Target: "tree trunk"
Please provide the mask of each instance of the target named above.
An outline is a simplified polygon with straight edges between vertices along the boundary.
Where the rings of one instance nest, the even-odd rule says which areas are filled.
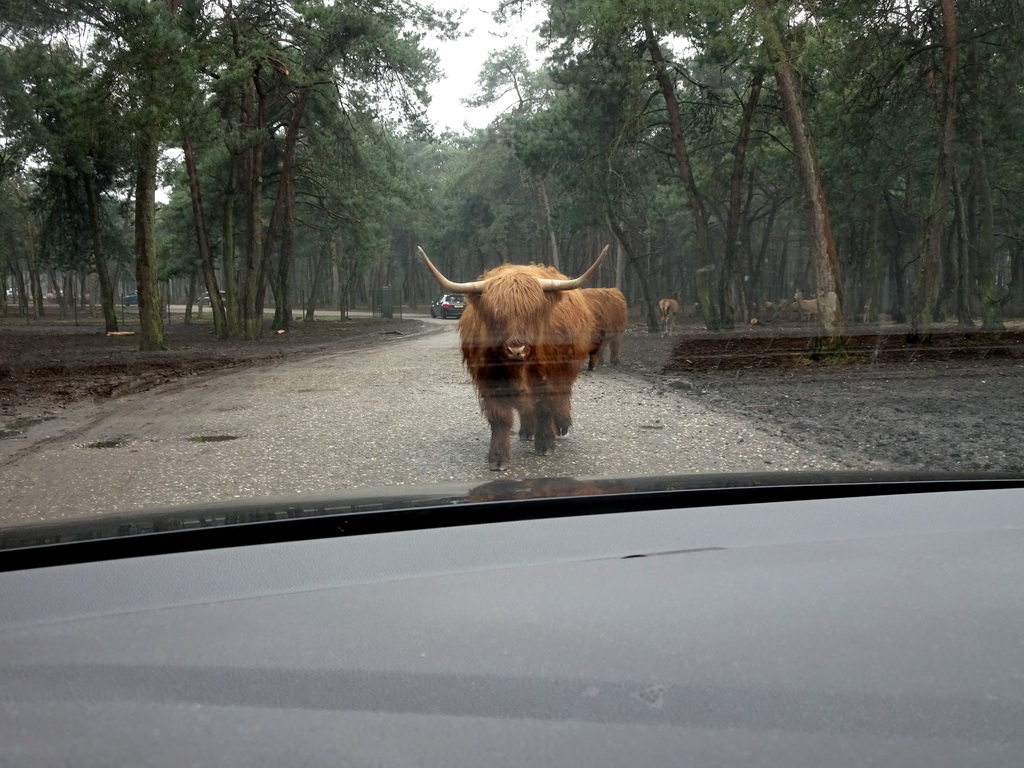
[[[83,180],[86,194],[95,269],[99,285],[101,305],[104,318],[105,330],[110,333],[118,330],[113,287],[111,281],[103,244],[101,206],[92,175],[84,175]]]
[[[866,285],[865,289],[866,300],[863,309],[862,321],[866,323],[874,323],[878,321],[881,302],[882,292],[880,224],[881,220],[881,201],[877,198],[871,208],[868,238],[868,260],[865,278]]]
[[[549,264],[558,270],[561,270],[560,261],[561,263],[557,234],[554,227],[553,220],[553,207],[546,179],[543,175],[537,175],[535,179],[541,195],[544,212],[545,224],[547,230],[550,247],[550,259]]]
[[[969,230],[966,209],[961,184],[954,167],[954,177],[952,181],[956,222],[954,229],[955,243],[954,252],[956,259],[956,283],[955,287],[957,323],[959,328],[970,328],[974,327],[973,313],[971,307],[971,298],[969,290],[970,280],[970,257]]]
[[[294,189],[291,183],[286,183],[282,178],[282,186],[287,186],[287,190],[281,190],[285,195],[283,219],[279,253],[277,284],[275,288],[275,318],[273,328],[277,330],[290,330],[292,318],[291,301],[293,249],[294,241]]]
[[[996,269],[994,211],[992,192],[987,166],[985,142],[981,120],[973,120],[972,125],[972,160],[969,178],[968,228],[970,233],[969,239],[972,244],[973,268],[977,298],[980,303],[983,330],[1004,330],[1003,303],[998,295],[996,280]],[[979,81],[980,69],[977,59],[976,42],[969,49],[967,84],[970,92],[970,113],[981,114],[981,86]]]
[[[261,339],[263,327],[263,306],[262,289],[265,284],[265,274],[262,223],[263,181],[263,161],[265,145],[265,100],[258,85],[259,71],[258,65],[248,79],[242,102],[242,125],[255,135],[244,154],[245,187],[246,249],[243,267],[240,299],[242,334],[247,341]]]
[[[625,256],[621,244],[617,243],[615,254],[614,287],[624,291],[625,275]]]
[[[16,284],[19,303],[19,313],[21,317],[29,317],[29,294],[30,286],[26,285],[23,273],[19,269],[15,275]]]
[[[1008,286],[1007,305],[1008,312],[1012,316],[1019,316],[1024,315],[1024,253],[1018,245],[1010,255],[1010,278]]]
[[[682,131],[682,123],[678,101],[672,81],[667,72],[667,65],[649,19],[645,16],[643,23],[647,48],[654,66],[655,76],[665,102],[669,120],[671,139],[679,178],[686,192],[693,216],[695,245],[695,281],[697,298],[709,330],[718,330],[722,328],[720,309],[714,300],[714,291],[716,266],[712,260],[708,219],[705,203],[694,179],[685,138]]]
[[[226,325],[228,338],[237,338],[240,334],[240,300],[235,248],[235,207],[237,200],[237,184],[240,160],[239,155],[232,152],[229,156],[227,182],[224,193],[224,202],[222,212],[222,247],[221,254],[222,268],[226,297]]]
[[[343,266],[337,245],[337,236],[333,233],[329,233],[328,249],[331,268],[331,285],[333,305],[338,307],[340,320],[346,317],[346,293],[344,289],[343,274]]]
[[[187,173],[200,262],[205,285],[210,298],[216,338],[228,339],[228,330],[224,302],[221,297],[215,271],[203,206],[200,183],[191,136],[185,135],[183,139],[183,150]]]
[[[761,20],[761,27],[775,64],[775,77],[782,101],[785,120],[792,142],[800,180],[805,210],[811,264],[815,282],[815,293],[819,309],[819,317],[833,346],[840,347],[845,343],[845,321],[839,265],[829,219],[828,207],[817,158],[803,105],[801,91],[791,53],[785,41],[779,20],[770,11],[765,0],[758,0],[756,7]]]
[[[957,44],[958,40],[955,0],[941,0],[941,13],[943,29],[943,63],[939,99],[940,130],[939,135],[939,155],[932,198],[927,216],[915,286],[910,337],[916,341],[930,338],[933,308],[937,295],[937,286],[940,275],[943,238],[949,216],[951,189],[955,176],[956,85],[956,71],[958,64]]]
[[[636,275],[647,317],[649,333],[660,333],[660,326],[656,300],[651,292],[648,274],[643,270],[639,258],[632,248],[624,231],[616,222],[608,204],[606,202],[606,220],[617,242],[624,252],[628,263]]]
[[[317,303],[317,295],[325,265],[332,256],[334,238],[331,233],[326,233],[321,236],[320,246],[317,250],[316,256],[312,259],[310,281],[310,296],[306,306],[303,318],[304,322],[313,321],[315,317],[315,311]],[[332,292],[333,296],[338,296],[337,285],[337,269],[333,269],[332,274]]]
[[[982,327],[986,330],[1005,330],[1003,318],[1003,303],[997,293],[993,199],[984,154],[984,147],[979,135],[979,144],[976,148],[972,188],[973,229],[975,233],[972,239],[974,243],[974,272],[982,317]]]
[[[27,246],[27,257],[26,261],[29,275],[28,292],[23,284],[23,276],[19,276],[19,281],[22,285],[19,295],[23,315],[28,316],[30,298],[34,309],[34,317],[44,317],[43,297],[36,249],[34,223],[31,215],[28,211],[27,202],[28,197],[23,185],[19,182],[16,187],[17,194],[22,201],[26,203],[24,207],[25,215]]]
[[[158,292],[158,270],[155,237],[155,205],[156,178],[159,150],[159,123],[154,120],[143,127],[137,137],[135,198],[135,238],[136,278],[139,297],[139,313],[141,330],[140,349],[144,351],[154,351],[166,349],[160,298]]]
[[[190,324],[192,320],[192,307],[195,302],[197,291],[197,272],[193,269],[189,275],[189,281],[187,291],[185,316],[184,319],[185,324]]]
[[[735,284],[737,256],[740,244],[739,240],[741,220],[743,209],[743,183],[745,172],[745,163],[748,151],[751,128],[763,81],[763,75],[759,72],[755,76],[751,84],[749,97],[743,108],[740,131],[732,150],[734,159],[730,182],[730,195],[725,237],[724,259],[719,291],[719,301],[721,309],[722,329],[730,330],[735,327],[735,312],[730,299],[731,287]]]
[[[74,297],[74,283],[71,271],[62,271],[60,278],[52,267],[49,271],[50,284],[56,293],[60,319],[64,320],[68,318],[67,296]],[[77,308],[73,306],[69,309],[73,310]]]
[[[264,248],[269,254],[272,250],[282,216],[286,219],[279,249],[279,261],[274,289],[275,301],[275,316],[273,326],[274,330],[287,330],[290,326],[291,320],[290,293],[293,242],[293,221],[294,186],[293,181],[296,150],[303,118],[311,93],[310,88],[302,88],[292,109],[287,129],[278,192],[268,225]]]

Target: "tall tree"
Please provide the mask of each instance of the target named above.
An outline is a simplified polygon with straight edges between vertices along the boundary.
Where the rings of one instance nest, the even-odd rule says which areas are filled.
[[[522,46],[513,46],[490,54],[485,62],[477,81],[480,93],[466,102],[472,106],[492,105],[512,97],[513,101],[506,115],[495,121],[504,141],[514,142],[517,124],[544,107],[549,98],[550,82],[543,70],[532,71]],[[561,270],[560,242],[554,218],[554,199],[546,167],[533,161],[535,156],[523,151],[522,144],[517,144],[517,156],[524,162],[530,183],[536,191],[544,223],[549,250],[546,262]]]
[[[937,114],[937,141],[938,153],[931,201],[927,212],[914,293],[911,329],[911,337],[927,339],[930,335],[942,266],[941,257],[944,245],[944,234],[951,218],[951,207],[953,203],[953,187],[957,179],[956,157],[957,77],[959,64],[957,14],[955,0],[940,0],[940,27],[942,60],[936,78],[932,80]]]
[[[56,257],[67,265],[77,267],[82,247],[82,232],[87,233],[87,246],[100,291],[100,302],[107,331],[117,331],[114,289],[109,272],[105,230],[109,227],[103,199],[119,182],[126,158],[121,150],[122,135],[110,112],[108,89],[101,75],[81,63],[78,54],[66,45],[31,39],[12,49],[0,50],[0,100],[5,106],[4,133],[16,140],[24,159],[30,158],[45,189],[44,197],[50,221],[63,221],[71,237],[60,240],[64,251]],[[55,243],[57,230],[48,233],[47,243]]]
[[[803,90],[792,44],[787,38],[789,28],[785,16],[789,10],[784,3],[782,8],[770,6],[767,0],[756,0],[755,5],[760,27],[769,52],[798,171],[805,210],[811,263],[815,281],[815,292],[819,316],[834,344],[844,343],[845,323],[839,262],[833,238],[825,189],[802,95]]]

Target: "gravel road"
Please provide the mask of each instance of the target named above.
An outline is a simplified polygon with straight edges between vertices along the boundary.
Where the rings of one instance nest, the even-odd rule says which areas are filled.
[[[490,435],[458,352],[455,324],[429,321],[423,334],[391,340],[374,349],[338,353],[237,372],[202,376],[158,390],[69,409],[63,416],[33,428],[24,440],[4,445],[0,460],[3,501],[0,526],[164,506],[442,482],[486,482],[496,478],[484,459]],[[504,478],[559,477],[820,469],[878,469],[890,466],[865,455],[840,455],[803,438],[796,442],[771,423],[742,413],[649,372],[605,367],[579,378],[574,395],[574,428],[558,445],[554,456],[535,456],[532,444],[514,441],[512,463]]]

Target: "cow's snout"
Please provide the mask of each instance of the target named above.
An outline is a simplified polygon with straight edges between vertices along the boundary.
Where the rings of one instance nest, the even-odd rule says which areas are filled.
[[[517,360],[522,360],[528,357],[530,349],[529,345],[524,341],[517,339],[510,339],[506,344],[504,348],[505,355],[508,359]]]

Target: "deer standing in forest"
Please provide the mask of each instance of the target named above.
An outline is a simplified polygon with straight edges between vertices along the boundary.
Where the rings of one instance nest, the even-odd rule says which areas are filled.
[[[804,299],[802,291],[797,290],[794,295],[794,301],[802,321],[809,322],[814,318],[818,316],[819,308],[817,299]]]
[[[670,334],[674,328],[676,318],[680,310],[680,303],[675,299],[661,299],[658,304],[662,331],[663,335]]]

